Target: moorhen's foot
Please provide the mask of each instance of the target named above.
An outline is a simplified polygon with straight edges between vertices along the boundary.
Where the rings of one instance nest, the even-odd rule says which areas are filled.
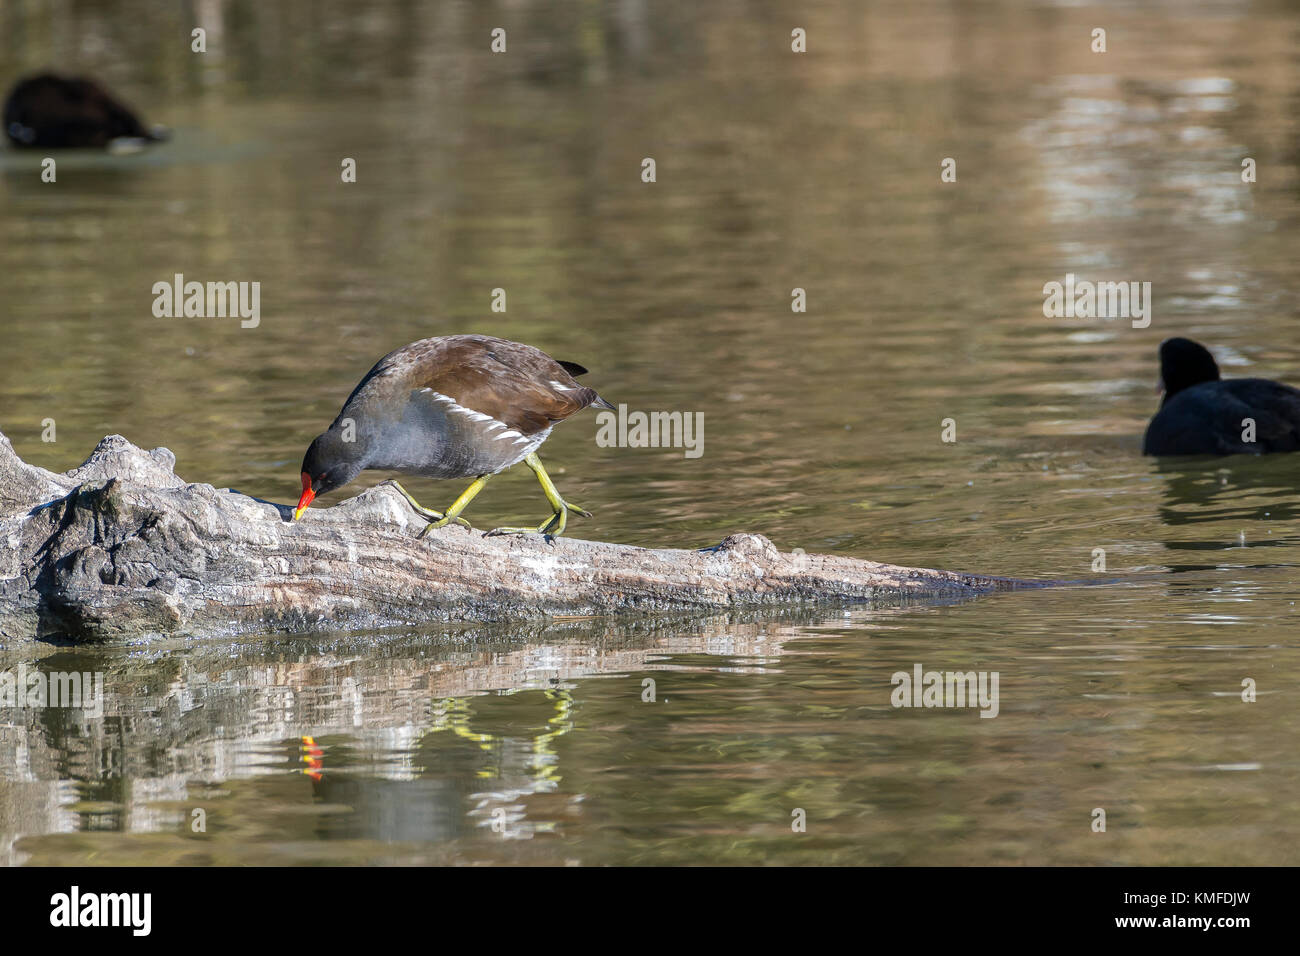
[[[558,510],[549,518],[537,527],[522,527],[512,526],[500,527],[485,533],[485,537],[513,534],[541,534],[549,544],[553,544],[555,537],[563,534],[567,524],[567,514],[569,510],[591,516],[586,512],[581,512],[572,506],[568,506],[562,510]]]
[[[484,532],[483,537],[515,535],[541,534],[550,539],[555,536],[547,531],[553,523],[553,519],[537,527],[507,526],[500,527]]]
[[[555,537],[562,535],[567,525],[567,517],[570,512],[587,518],[594,517],[591,512],[560,498],[556,503],[556,510],[549,518],[536,527],[507,526],[494,529],[485,533],[484,537],[514,534],[542,534],[549,543],[553,543]]]
[[[462,517],[458,517],[452,518],[445,515],[430,523],[423,529],[417,537],[417,540],[421,539],[427,535],[430,531],[444,527],[453,522],[473,531],[472,525],[467,520]]]
[[[422,506],[395,480],[390,479],[384,483],[392,485],[401,494],[416,513],[431,521],[416,538],[423,538],[429,531],[442,527],[453,521],[467,528],[472,528],[467,520],[458,516],[452,518],[444,514]]]
[[[423,506],[397,481],[392,478],[380,483],[390,485],[398,491],[404,498],[415,512],[421,516],[432,521],[440,520],[444,517],[442,513],[434,511]]]
[[[540,534],[544,542],[553,546],[556,539],[556,535],[544,532],[537,528],[511,527],[501,527],[485,533],[484,537],[503,535],[523,535]]]

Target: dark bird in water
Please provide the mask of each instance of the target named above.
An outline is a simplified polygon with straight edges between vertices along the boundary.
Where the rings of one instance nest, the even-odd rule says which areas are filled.
[[[15,146],[23,148],[57,149],[62,148],[102,148],[117,140],[145,143],[165,139],[167,134],[164,128],[146,128],[133,111],[118,101],[93,80],[82,78],[68,78],[50,74],[41,74],[20,80],[9,94],[4,106],[3,118],[5,133]]]
[[[317,496],[344,486],[368,468],[441,479],[474,477],[474,481],[444,513],[424,508],[396,482],[392,483],[418,513],[431,521],[420,535],[453,522],[470,527],[460,514],[493,476],[522,461],[536,474],[554,513],[537,527],[501,527],[488,534],[524,533],[563,534],[569,511],[589,518],[592,514],[562,499],[536,453],[556,424],[588,406],[613,408],[594,391],[574,380],[588,371],[576,363],[557,361],[532,346],[483,335],[454,335],[423,339],[393,351],[378,362],[361,380],[328,430],[313,440],[302,463],[302,492],[294,516],[296,520]]]
[[[1222,380],[1215,360],[1204,346],[1185,338],[1170,338],[1160,344],[1162,405],[1145,432],[1143,452],[1150,455],[1200,455],[1257,454],[1300,450],[1300,390],[1268,379],[1250,378]]]

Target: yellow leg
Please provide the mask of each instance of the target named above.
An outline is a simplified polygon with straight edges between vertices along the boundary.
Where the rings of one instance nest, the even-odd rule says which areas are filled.
[[[477,478],[444,514],[422,506],[401,484],[394,480],[389,482],[408,502],[416,513],[431,521],[418,537],[423,537],[430,530],[444,526],[453,521],[467,528],[471,527],[468,521],[459,515],[485,485],[491,476],[485,475]]]
[[[492,475],[486,474],[478,477],[456,500],[448,509],[446,513],[428,525],[418,537],[422,538],[430,531],[444,526],[453,521],[467,527],[471,527],[468,522],[459,516],[468,505],[487,484]]]
[[[488,532],[486,536],[539,533],[545,535],[548,540],[563,533],[567,525],[567,516],[570,511],[585,517],[593,517],[590,512],[576,505],[566,502],[560,495],[535,452],[530,454],[523,460],[536,475],[553,510],[553,515],[537,527],[501,527]]]
[[[390,479],[387,483],[391,484],[407,501],[411,506],[420,516],[433,520],[437,520],[443,518],[443,514],[424,507],[398,482]]]

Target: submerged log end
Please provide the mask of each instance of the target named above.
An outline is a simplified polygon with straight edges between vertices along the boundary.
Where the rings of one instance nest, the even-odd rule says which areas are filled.
[[[456,619],[480,620],[672,610],[720,611],[738,607],[817,602],[890,602],[955,597],[1042,583],[886,565],[837,556],[781,552],[762,534],[734,534],[708,550],[651,549],[566,537],[547,544],[540,536],[484,538],[480,532],[453,526],[416,538],[425,525],[393,488],[383,484],[330,508],[311,509],[300,522],[290,522],[292,508],[204,484],[188,484],[174,474],[175,456],[164,447],[146,452],[116,434],[103,439],[83,465],[61,475],[24,463],[2,433],[0,438],[0,641],[60,638],[81,642],[123,642],[169,635],[217,636],[262,631],[302,631],[338,627],[364,629]]]

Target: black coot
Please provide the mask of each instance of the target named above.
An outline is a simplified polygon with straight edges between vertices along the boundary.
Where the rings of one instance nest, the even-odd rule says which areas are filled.
[[[116,140],[133,140],[143,143],[166,139],[166,129],[146,128],[136,114],[92,80],[41,74],[20,81],[9,93],[3,111],[4,132],[14,145],[21,148],[57,149],[62,148],[100,148],[108,146]]]
[[[1300,449],[1300,390],[1268,379],[1251,378],[1222,380],[1216,362],[1204,346],[1185,338],[1170,338],[1160,345],[1161,376],[1164,392],[1161,408],[1151,421],[1145,434],[1143,452],[1149,455],[1213,455],[1288,452]]]

